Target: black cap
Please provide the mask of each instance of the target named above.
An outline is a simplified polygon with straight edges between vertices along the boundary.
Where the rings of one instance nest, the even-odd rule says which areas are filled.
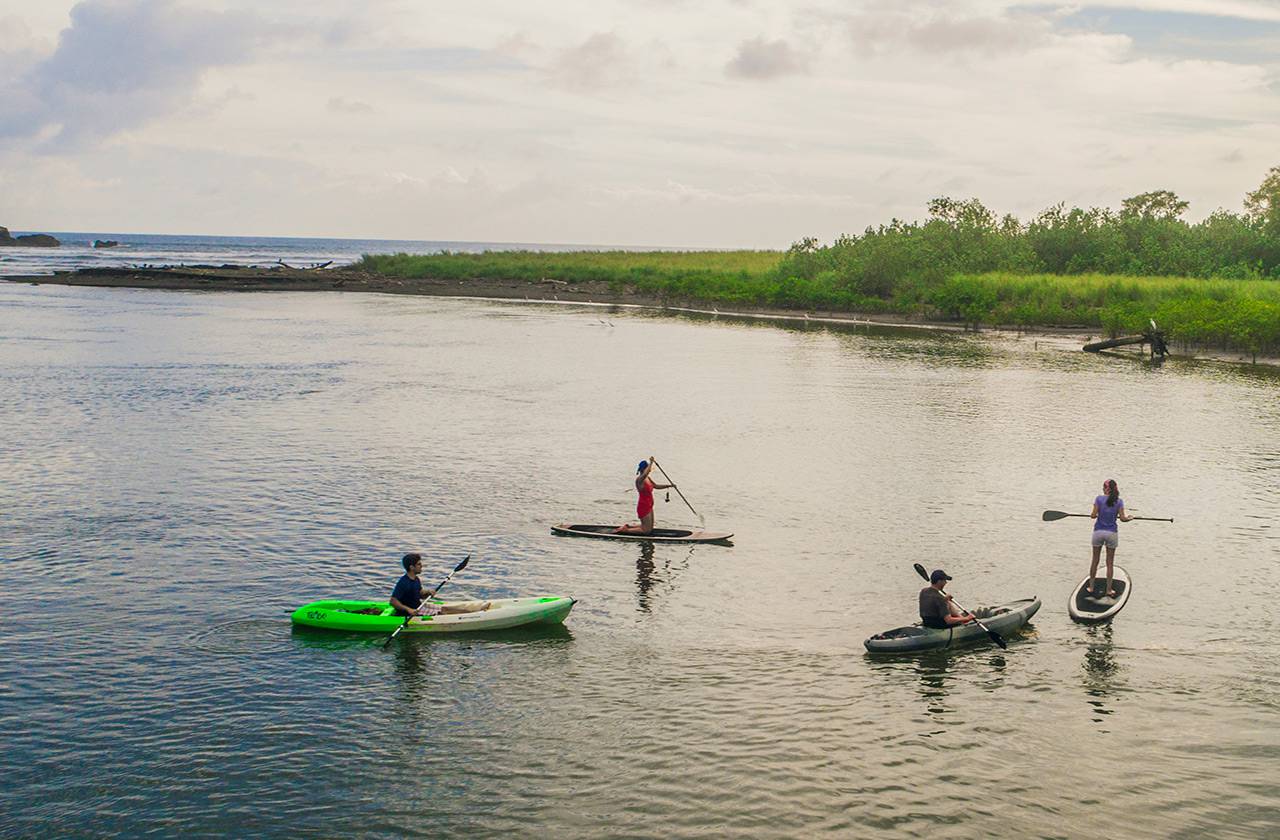
[[[407,572],[413,564],[421,561],[422,559],[420,554],[416,553],[406,553],[402,559],[402,565]]]
[[[941,580],[952,580],[952,578],[941,569],[935,569],[930,576],[930,582],[935,583]]]

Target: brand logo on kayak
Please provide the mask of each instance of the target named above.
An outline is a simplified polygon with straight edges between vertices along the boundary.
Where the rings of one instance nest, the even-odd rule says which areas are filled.
[[[308,611],[307,617],[312,620],[325,620],[326,616],[324,612],[320,611]]]

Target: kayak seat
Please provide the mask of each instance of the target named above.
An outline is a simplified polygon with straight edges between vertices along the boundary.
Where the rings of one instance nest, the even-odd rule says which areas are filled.
[[[883,632],[872,637],[874,639],[883,640],[912,637],[934,632],[919,625],[912,625]]]

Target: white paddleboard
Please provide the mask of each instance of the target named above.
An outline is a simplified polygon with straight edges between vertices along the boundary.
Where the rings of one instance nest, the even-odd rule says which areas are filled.
[[[1083,579],[1074,590],[1068,604],[1069,614],[1073,620],[1083,623],[1097,623],[1111,620],[1127,603],[1132,590],[1132,582],[1126,571],[1118,566],[1114,566],[1112,588],[1117,593],[1114,598],[1105,597],[1106,579],[1104,569],[1100,569],[1100,576],[1093,578],[1093,595],[1086,592],[1085,588],[1090,582],[1089,578]]]

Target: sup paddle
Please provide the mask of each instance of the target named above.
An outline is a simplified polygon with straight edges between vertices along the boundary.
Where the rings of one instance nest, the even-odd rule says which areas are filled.
[[[1054,521],[1068,517],[1090,517],[1090,514],[1085,514],[1071,513],[1053,510],[1045,510],[1042,515],[1042,521]],[[1163,518],[1139,516],[1132,516],[1129,520],[1140,520],[1174,522],[1173,518]]]
[[[433,593],[438,593],[439,589],[445,585],[452,577],[456,573],[465,568],[468,564],[470,555],[468,554],[441,582],[435,589]],[[404,621],[388,638],[381,647],[384,649],[399,635],[416,613],[412,613],[405,617]]]
[[[653,464],[659,471],[667,481],[677,492],[680,497],[699,520],[701,527],[705,528],[705,518],[696,511],[680,490],[665,472],[655,458],[651,458]]]
[[[974,614],[973,618],[980,628],[984,630],[992,641],[1002,649],[1007,649],[1007,644],[1001,635],[993,631],[984,624]],[[914,567],[920,576],[927,581],[930,580],[929,575],[919,563],[914,563]],[[969,615],[973,615],[961,605],[956,602],[952,599],[953,603]]]

